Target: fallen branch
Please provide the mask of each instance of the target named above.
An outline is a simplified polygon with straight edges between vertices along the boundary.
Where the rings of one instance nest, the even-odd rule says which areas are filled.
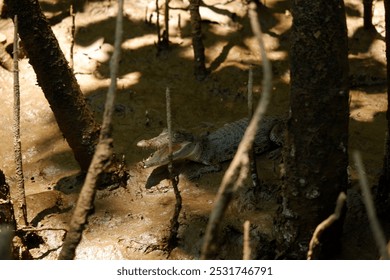
[[[334,213],[330,215],[327,219],[320,223],[316,228],[313,234],[309,244],[309,249],[307,255],[307,259],[310,260],[314,259],[316,254],[316,249],[320,243],[320,239],[323,232],[339,219],[342,213],[342,210],[344,206],[346,199],[346,194],[343,192],[341,192],[338,197]]]
[[[33,232],[50,231],[62,231],[67,232],[67,229],[63,228],[44,227],[36,228],[37,227],[26,226],[28,227],[21,228],[20,231],[29,232]]]
[[[210,216],[205,235],[201,253],[201,259],[206,259],[215,258],[218,249],[217,238],[218,230],[226,209],[236,190],[241,187],[249,171],[249,152],[251,148],[260,123],[265,113],[270,100],[270,96],[272,77],[271,65],[267,58],[264,45],[260,26],[255,8],[255,4],[251,2],[249,12],[250,20],[253,32],[258,41],[261,53],[264,74],[263,79],[263,93],[260,99],[252,119],[250,122],[242,140],[239,145],[238,150],[224,176],[217,194],[215,205]]]
[[[89,214],[93,208],[93,202],[95,197],[98,177],[110,164],[110,158],[112,158],[112,145],[113,141],[112,136],[112,116],[114,108],[115,94],[117,86],[117,77],[121,47],[123,28],[123,0],[118,0],[118,13],[116,23],[114,52],[110,62],[110,73],[111,83],[108,90],[106,100],[102,127],[100,133],[99,140],[94,154],[83,186],[72,217],[69,230],[67,234],[61,251],[59,255],[59,259],[74,259],[76,249],[81,239],[83,230],[87,223],[87,219]]]

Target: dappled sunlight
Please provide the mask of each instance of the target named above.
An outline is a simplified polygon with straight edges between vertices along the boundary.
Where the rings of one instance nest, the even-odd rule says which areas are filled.
[[[138,141],[156,136],[167,126],[165,91],[168,86],[171,92],[172,124],[174,130],[185,130],[197,137],[204,136],[228,123],[247,116],[248,69],[253,68],[253,91],[255,105],[261,96],[263,75],[262,60],[256,38],[252,35],[244,1],[231,1],[205,0],[201,8],[203,40],[209,76],[200,82],[194,78],[194,59],[188,1],[171,0],[169,49],[158,50],[155,1],[125,1],[124,29],[115,105],[113,113],[113,143],[115,155],[124,159],[130,175],[126,187],[98,190],[95,208],[79,248],[78,259],[162,259],[167,257],[161,250],[146,252],[150,245],[158,244],[166,235],[175,201],[170,181],[165,178],[151,186],[147,185],[154,168],[143,169],[141,161],[152,152],[136,147]],[[79,167],[55,120],[50,107],[36,80],[33,69],[25,58],[20,60],[21,90],[21,130],[24,173],[28,199],[38,206],[36,194],[41,194],[39,209],[30,209],[29,218],[46,208],[57,210],[36,223],[53,227],[67,225],[84,179],[79,174]],[[370,180],[375,180],[382,165],[387,103],[384,80],[386,68],[382,10],[375,12],[374,23],[379,34],[369,35],[362,29],[362,0],[347,0],[347,7],[350,54],[350,72],[353,88],[350,92],[350,148],[362,150]],[[95,118],[100,122],[103,114],[106,94],[110,84],[110,59],[113,53],[116,1],[87,1],[76,15],[76,31],[74,51],[74,73]],[[260,237],[259,232],[272,235],[273,218],[279,207],[273,196],[280,185],[281,157],[272,158],[268,154],[257,157],[259,173],[267,198],[254,205],[248,190],[253,182],[248,181],[229,207],[226,217],[223,242],[235,246],[233,250],[221,250],[222,258],[240,258],[242,225],[245,219],[251,220],[253,233]],[[183,260],[198,258],[204,231],[228,162],[223,161],[221,171],[205,174],[192,180],[180,174],[179,188],[183,197],[183,209],[180,217],[179,244],[170,257]],[[288,113],[290,86],[289,53],[289,40],[292,17],[289,11],[290,0],[260,1],[267,4],[260,15],[267,55],[272,64],[273,81],[271,102],[266,115],[280,115]],[[3,106],[1,117],[0,167],[12,183],[15,175],[12,142],[12,73],[0,68],[0,102]],[[66,12],[68,1],[44,0],[42,7],[50,22],[66,58],[70,57],[70,17]],[[161,8],[159,12],[160,31],[164,31],[164,1],[158,1]],[[10,38],[13,31],[11,21],[3,25],[6,36]],[[47,259],[55,259],[58,249],[45,253]],[[50,247],[57,248],[62,241],[61,237]],[[363,81],[362,76],[370,78]]]
[[[146,34],[143,36],[137,37],[129,39],[122,43],[122,48],[126,50],[131,50],[129,51],[135,50],[148,46],[152,46],[156,43],[157,39],[156,35],[154,34]]]
[[[387,111],[387,95],[384,93],[371,94],[367,94],[361,91],[351,90],[350,95],[350,117],[355,120],[361,122],[372,122],[379,113],[383,113]]]
[[[81,85],[82,91],[87,95],[89,93],[101,88],[108,88],[108,87],[110,83],[110,79],[108,78],[102,79],[87,77],[85,75],[77,74],[76,72],[76,76]],[[131,72],[133,73],[128,73],[118,78],[118,90],[122,90],[132,88],[130,87],[136,84],[137,84],[142,76],[142,72]]]

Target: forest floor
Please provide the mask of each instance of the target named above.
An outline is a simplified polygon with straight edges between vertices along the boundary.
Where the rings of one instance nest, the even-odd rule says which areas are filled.
[[[248,68],[253,67],[255,99],[260,96],[262,73],[258,45],[252,35],[244,1],[205,0],[201,9],[207,65],[212,74],[203,81],[197,81],[193,74],[193,57],[187,0],[170,0],[170,49],[157,52],[155,0],[125,1],[124,36],[114,120],[114,138],[115,152],[125,157],[131,176],[125,188],[99,190],[96,197],[95,208],[77,251],[77,259],[166,259],[166,252],[151,249],[167,236],[167,230],[174,207],[175,199],[169,180],[164,180],[153,186],[146,185],[152,169],[142,169],[141,162],[151,152],[136,147],[137,141],[157,136],[165,126],[165,88],[170,87],[172,97],[173,127],[186,129],[198,134],[218,128],[224,124],[246,116]],[[78,176],[79,168],[55,121],[50,108],[41,90],[37,85],[33,70],[26,58],[20,60],[21,104],[21,127],[24,171],[29,221],[32,226],[66,228],[72,213],[82,182]],[[383,1],[377,1],[373,21],[377,32],[362,29],[362,0],[346,0],[349,39],[351,88],[350,95],[350,150],[360,150],[370,184],[376,184],[382,166],[386,121],[385,113],[387,108]],[[77,14],[74,55],[75,73],[81,87],[97,118],[101,120],[106,92],[110,83],[108,62],[113,50],[115,19],[117,8],[115,1],[87,1]],[[224,172],[205,174],[200,179],[190,180],[180,176],[179,188],[183,197],[183,208],[180,216],[179,245],[170,255],[170,259],[198,259],[206,224]],[[289,1],[268,0],[266,9],[260,9],[260,19],[264,32],[265,45],[273,67],[273,84],[272,101],[268,114],[282,114],[288,112],[289,98],[289,77],[288,44],[292,18],[289,9]],[[240,204],[238,199],[228,209],[221,238],[223,242],[219,257],[223,259],[242,259],[242,225],[245,220],[251,220],[252,244],[255,258],[266,258],[272,255],[260,240],[272,238],[272,223],[277,204],[271,199],[265,200],[254,207]],[[343,239],[343,249],[339,259],[377,259],[378,255],[360,199],[354,164],[350,163],[351,188],[348,192],[349,205]],[[0,117],[0,167],[6,175],[10,185],[14,184],[14,170],[12,128],[13,85],[11,73],[0,67],[0,102],[3,107]],[[67,0],[40,0],[41,7],[49,20],[65,55],[69,59],[71,32],[71,19],[64,11],[68,10]],[[33,256],[38,259],[56,259],[63,239],[64,231],[41,231],[44,243],[32,244]],[[278,187],[280,159],[270,159],[266,155],[258,158],[259,173],[266,189]],[[13,25],[11,20],[0,20],[0,31],[7,36],[7,45],[13,42]],[[164,17],[161,9],[160,20],[162,27]],[[385,227],[388,236],[390,228],[388,222]],[[245,188],[240,193],[245,196]]]

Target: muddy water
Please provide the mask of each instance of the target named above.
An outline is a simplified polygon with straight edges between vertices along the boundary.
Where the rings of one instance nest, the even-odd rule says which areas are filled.
[[[155,136],[166,126],[165,97],[166,86],[170,88],[172,99],[173,127],[186,129],[198,134],[218,128],[225,123],[239,119],[247,114],[246,98],[248,69],[252,66],[254,73],[254,93],[257,101],[261,92],[261,66],[258,48],[250,32],[242,3],[238,1],[223,5],[216,4],[217,18],[210,8],[203,11],[204,18],[210,17],[215,23],[203,25],[207,62],[213,73],[203,82],[196,81],[193,74],[192,54],[188,13],[181,9],[171,10],[171,49],[156,55],[155,25],[143,22],[147,5],[148,13],[155,22],[154,6],[146,0],[125,2],[126,20],[114,121],[115,152],[124,155],[131,175],[126,188],[98,191],[96,206],[77,252],[78,259],[161,259],[166,257],[163,251],[151,250],[152,245],[158,245],[166,235],[174,203],[174,195],[166,179],[152,188],[144,188],[152,170],[140,168],[139,162],[148,155],[149,151],[138,149],[135,144],[140,140]],[[77,176],[78,167],[56,124],[50,109],[40,89],[36,86],[35,75],[26,58],[20,61],[21,84],[22,144],[29,219],[37,226],[66,228],[82,182]],[[75,74],[97,119],[102,117],[105,95],[109,82],[108,60],[112,51],[115,5],[104,1],[96,2],[90,1],[85,10],[76,16]],[[351,106],[350,147],[361,149],[370,180],[374,181],[380,169],[382,160],[386,104],[385,89],[379,86],[351,91]],[[177,259],[198,258],[203,234],[223,172],[218,172],[190,181],[181,176],[179,185],[183,198],[183,208],[180,219],[179,245],[169,257]],[[267,248],[261,247],[262,241],[272,236],[272,216],[278,206],[271,197],[253,204],[245,187],[228,210],[222,233],[225,242],[221,252],[221,258],[241,258],[242,224],[248,218],[252,223],[253,247],[265,253]],[[285,1],[267,1],[273,12],[263,10],[266,46],[273,64],[274,84],[269,114],[280,114],[288,111],[288,83],[287,38],[291,19]],[[0,68],[0,101],[2,105],[0,137],[1,167],[12,185],[14,169],[12,150],[12,74]],[[258,159],[259,173],[269,193],[273,193],[278,185],[280,159],[270,159],[264,156]],[[62,240],[64,231],[44,231],[45,242],[33,251],[37,258],[56,259]],[[70,19],[66,18],[52,27],[64,52],[69,57]],[[379,39],[374,41],[377,47],[370,50],[381,64],[384,59],[378,44],[383,47],[383,42]],[[2,32],[12,37],[12,23],[2,20]],[[349,18],[350,32],[360,25],[358,18]],[[47,0],[47,4],[54,4],[53,9],[44,11],[48,17],[53,16],[57,1]],[[370,258],[374,256],[369,244],[364,249]],[[172,6],[181,7],[185,2],[171,1]],[[177,21],[179,12],[181,16],[180,33]],[[356,232],[356,228],[352,223],[347,229]],[[363,69],[368,76],[371,72],[368,67]],[[212,5],[218,1],[208,0],[207,4]],[[346,1],[354,7],[356,1]],[[230,16],[232,12],[236,14],[235,20]]]

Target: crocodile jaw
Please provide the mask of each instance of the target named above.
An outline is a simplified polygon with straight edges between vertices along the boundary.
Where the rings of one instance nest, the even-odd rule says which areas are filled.
[[[183,160],[196,160],[200,156],[201,150],[200,143],[194,142],[190,142],[186,141],[181,143],[174,143],[172,146],[172,161]],[[148,157],[147,159],[143,161],[143,167],[146,168],[164,165],[168,164],[170,160],[169,155],[169,149],[168,145],[164,145],[163,147],[159,147],[159,149]]]

